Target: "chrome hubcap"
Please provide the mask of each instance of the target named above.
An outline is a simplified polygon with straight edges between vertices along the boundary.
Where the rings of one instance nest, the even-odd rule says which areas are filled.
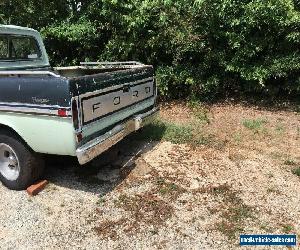
[[[14,181],[19,177],[20,171],[19,161],[15,152],[9,145],[2,143],[0,143],[0,172],[4,178],[5,176],[5,178],[10,181]]]

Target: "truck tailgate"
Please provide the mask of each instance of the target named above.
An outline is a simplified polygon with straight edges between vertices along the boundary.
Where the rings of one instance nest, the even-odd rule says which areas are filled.
[[[134,115],[150,109],[153,107],[155,101],[156,89],[154,82],[152,66],[142,66],[135,68],[98,74],[74,78],[70,78],[71,88],[74,96],[77,98],[79,114],[79,131],[82,136],[82,140],[79,144],[79,146],[94,138],[107,130],[113,126],[127,119],[129,119]]]

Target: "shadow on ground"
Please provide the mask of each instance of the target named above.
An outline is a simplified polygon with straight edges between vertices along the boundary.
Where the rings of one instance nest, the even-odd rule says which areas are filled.
[[[141,131],[141,133],[130,135],[122,141],[111,148],[96,159],[84,166],[80,165],[75,157],[46,156],[46,169],[44,177],[51,183],[56,186],[88,192],[104,195],[112,190],[126,179],[127,177],[137,166],[140,155],[152,150],[158,143],[157,141],[143,140],[147,138],[144,133],[148,131]],[[157,133],[163,135],[163,131]]]

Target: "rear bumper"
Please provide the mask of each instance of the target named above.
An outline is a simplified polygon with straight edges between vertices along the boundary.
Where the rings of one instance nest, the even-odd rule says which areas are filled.
[[[133,132],[138,130],[144,126],[150,123],[155,119],[159,112],[159,108],[157,107],[147,112],[135,116],[130,120],[122,124],[117,125],[111,130],[82,146],[76,150],[76,155],[80,164],[82,165],[87,163],[92,160],[111,147],[117,143],[129,134]]]

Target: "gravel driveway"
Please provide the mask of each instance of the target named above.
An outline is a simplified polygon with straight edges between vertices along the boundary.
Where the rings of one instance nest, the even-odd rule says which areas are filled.
[[[173,144],[169,142],[142,142],[129,138],[110,150],[90,166],[80,167],[70,158],[48,158],[46,178],[50,183],[44,191],[32,199],[23,191],[19,192],[11,191],[0,185],[0,249],[182,249],[231,249],[238,248],[238,234],[243,233],[300,233],[300,208],[299,177],[292,173],[291,166],[300,163],[299,149],[289,150],[290,145],[285,142],[271,144],[267,147],[251,144],[251,140],[245,140],[245,144],[228,142],[228,138],[226,144],[194,146]],[[234,114],[243,114],[243,117],[258,115],[257,111],[249,110],[242,112],[239,107],[231,108],[226,109],[226,124],[239,120]],[[210,111],[214,118],[209,126],[214,129],[217,125],[214,121],[225,120],[224,107],[215,107]],[[287,119],[286,127],[299,123],[299,116],[288,113],[279,113],[280,121]],[[287,137],[299,146],[299,137],[292,137],[292,130],[287,130]],[[222,129],[222,135],[232,133],[230,126]],[[291,159],[290,164],[285,160],[288,155]],[[283,157],[275,152],[285,153]],[[244,128],[239,128],[242,135]]]

